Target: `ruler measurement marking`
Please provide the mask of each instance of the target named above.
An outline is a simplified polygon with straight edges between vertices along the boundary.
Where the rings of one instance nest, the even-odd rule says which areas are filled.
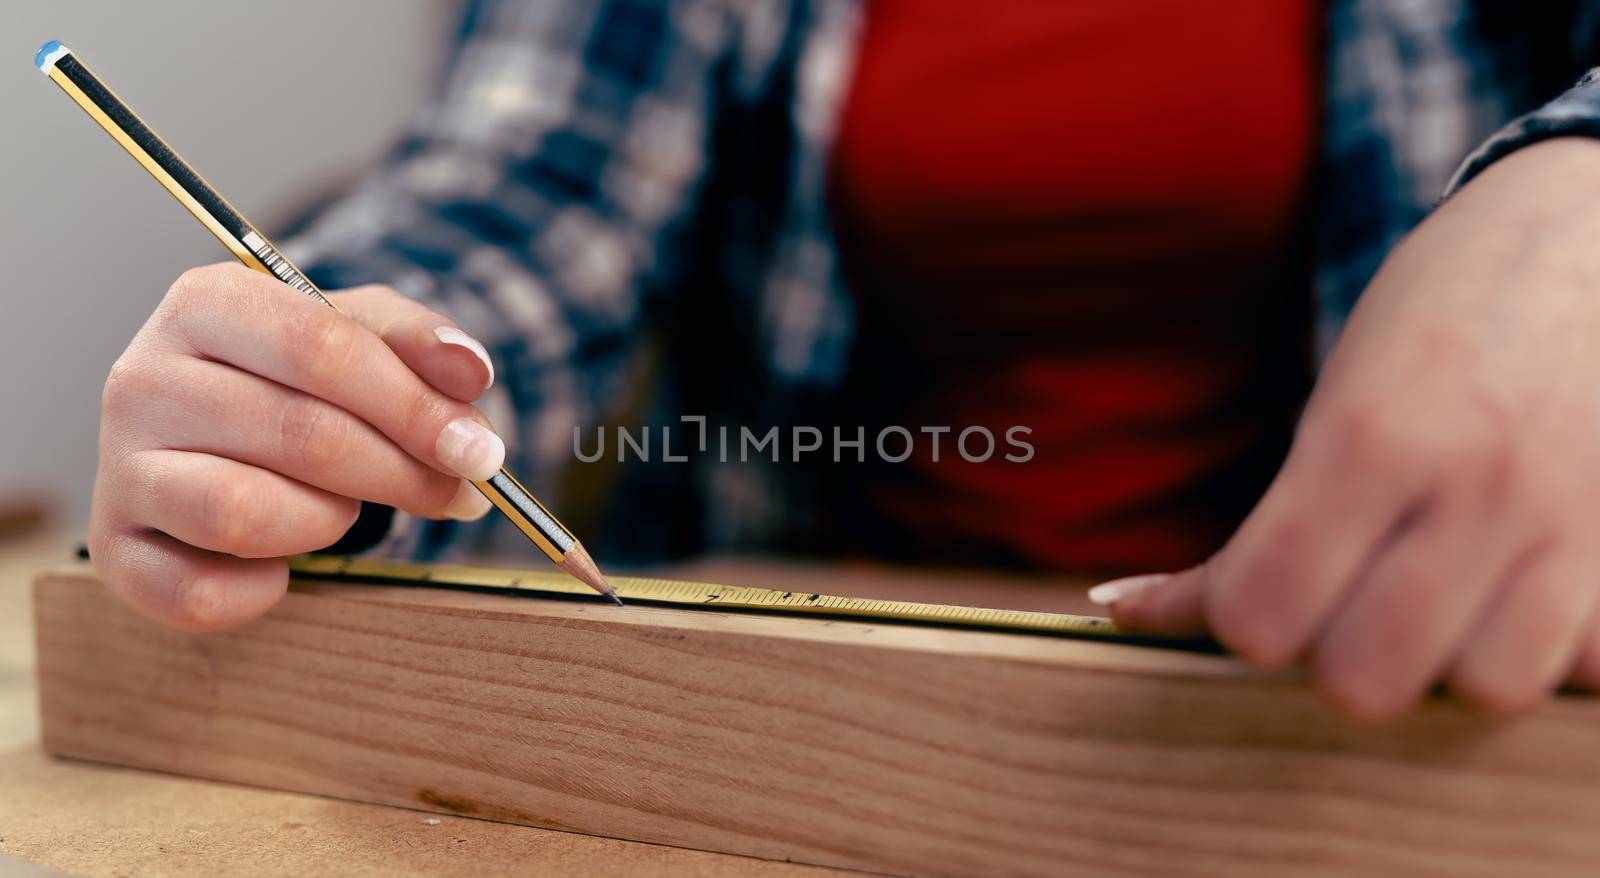
[[[1105,618],[1064,614],[892,601],[786,591],[747,586],[730,586],[648,578],[612,577],[613,586],[622,598],[687,608],[700,607],[785,611],[800,615],[828,615],[937,625],[993,628],[1018,633],[1068,635],[1100,640],[1157,643],[1157,639],[1126,634]],[[312,555],[290,559],[291,571],[306,577],[376,579],[397,583],[498,588],[531,594],[578,595],[589,591],[557,574],[459,565],[425,565],[384,560]],[[1214,645],[1170,640],[1170,646],[1216,651]]]

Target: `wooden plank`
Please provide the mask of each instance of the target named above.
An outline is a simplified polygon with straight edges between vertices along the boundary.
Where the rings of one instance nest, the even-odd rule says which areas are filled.
[[[31,875],[19,862],[51,867],[76,876],[162,876],[166,878],[242,878],[329,875],[381,878],[471,878],[506,874],[513,866],[519,874],[607,878],[661,875],[702,878],[841,878],[837,870],[585,835],[215,782],[51,757],[40,749],[32,602],[34,571],[73,557],[74,534],[48,532],[0,544],[0,876]]]
[[[1022,636],[538,600],[413,589],[301,583],[270,616],[230,632],[193,637],[137,619],[82,571],[40,577],[35,592],[45,746],[64,755],[285,789],[688,847],[904,874],[1066,874],[1259,875],[1374,872],[1390,875],[1592,875],[1600,865],[1600,702],[1572,697],[1515,721],[1488,721],[1441,700],[1381,729],[1342,723],[1293,677],[1250,672],[1220,657]]]
[[[409,810],[51,758],[34,745],[0,752],[0,877],[22,878],[31,874],[12,871],[16,859],[65,870],[51,875],[162,878],[281,878],[285,876],[325,876],[377,878],[478,878],[507,875],[627,878],[662,874],[683,878],[848,878],[865,874],[555,831],[447,815],[437,817]]]

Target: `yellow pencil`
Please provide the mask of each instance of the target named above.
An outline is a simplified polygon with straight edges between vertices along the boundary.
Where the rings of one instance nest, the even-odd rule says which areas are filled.
[[[49,41],[36,53],[35,64],[83,109],[246,266],[270,275],[330,307],[334,304],[234,208],[59,41]],[[487,481],[474,481],[474,485],[560,568],[619,605],[623,604],[579,541],[504,468]]]

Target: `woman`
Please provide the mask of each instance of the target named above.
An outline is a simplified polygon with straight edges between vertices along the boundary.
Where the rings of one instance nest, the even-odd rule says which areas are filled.
[[[328,546],[424,555],[494,543],[507,528],[424,525],[413,517],[480,519],[488,508],[463,481],[498,468],[508,443],[543,494],[575,472],[559,508],[598,520],[597,553],[645,559],[710,548],[790,545],[1083,571],[1184,570],[1111,582],[1093,592],[1126,627],[1213,636],[1248,660],[1272,667],[1303,660],[1334,701],[1360,717],[1392,716],[1440,680],[1490,710],[1525,708],[1563,682],[1600,683],[1600,542],[1586,539],[1588,501],[1600,490],[1593,380],[1600,377],[1591,179],[1600,184],[1600,88],[1586,83],[1496,136],[1462,169],[1457,193],[1371,274],[1475,143],[1569,74],[1589,10],[1460,2],[1089,3],[799,2],[736,5],[615,0],[601,4],[488,2],[471,7],[444,86],[383,170],[312,223],[291,253],[325,289],[377,283],[339,295],[347,321],[237,267],[187,272],[108,378],[90,549],[105,579],[151,617],[190,628],[224,627],[265,611],[285,588],[284,555]],[[572,466],[583,430],[608,423],[691,429],[740,428],[903,430],[917,440],[908,459],[713,458]],[[1024,463],[939,454],[928,440],[978,425],[997,435],[1021,426],[1032,454]],[[1327,339],[1366,286],[1304,409],[1313,310]]]

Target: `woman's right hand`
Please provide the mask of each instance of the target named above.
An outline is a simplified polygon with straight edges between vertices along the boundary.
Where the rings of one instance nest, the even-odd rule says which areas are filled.
[[[186,630],[210,630],[253,619],[277,602],[287,587],[287,557],[333,545],[354,522],[362,499],[428,517],[478,519],[492,507],[468,479],[486,480],[501,467],[505,446],[471,403],[494,381],[485,350],[446,318],[384,287],[363,287],[329,295],[338,312],[276,280],[233,263],[193,269],[180,277],[111,371],[103,393],[99,461],[89,533],[90,557],[105,582],[145,616]]]

